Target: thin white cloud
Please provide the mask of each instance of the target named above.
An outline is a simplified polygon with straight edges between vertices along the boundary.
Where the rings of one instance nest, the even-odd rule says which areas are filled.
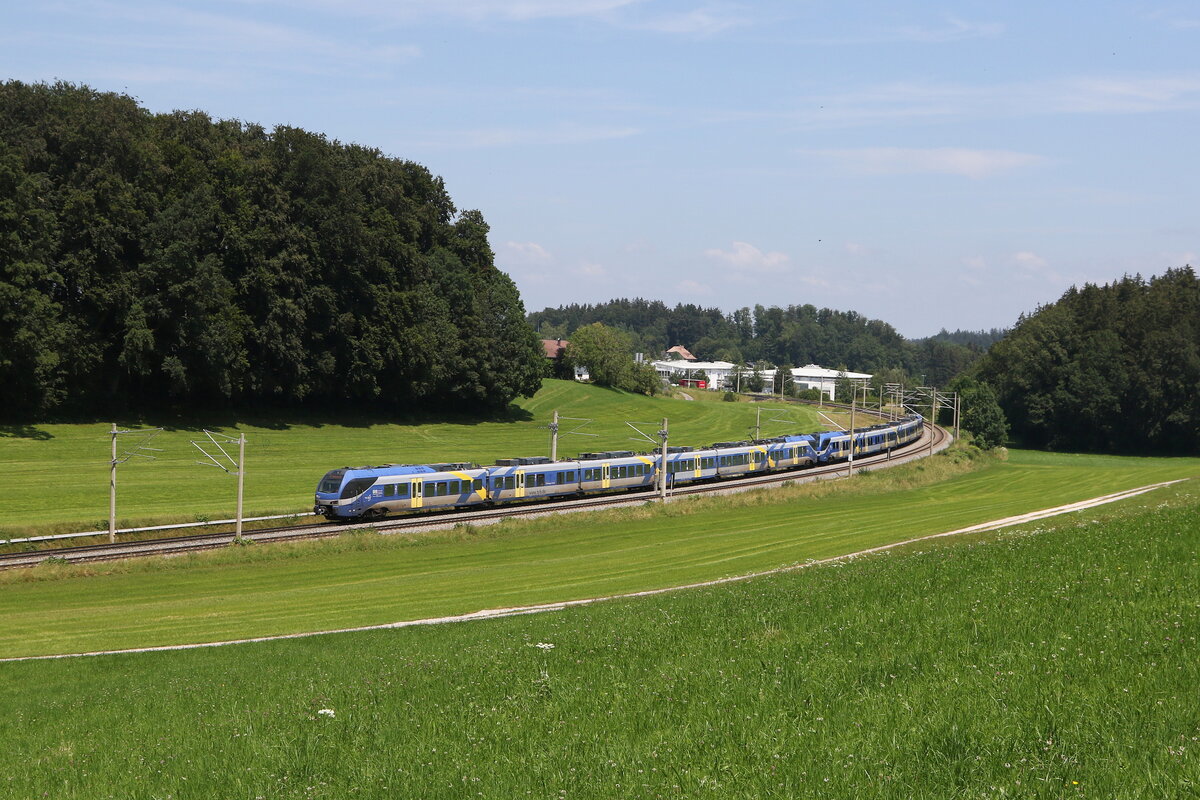
[[[552,255],[541,245],[535,242],[526,242],[506,241],[502,247],[501,254],[505,259],[527,264],[545,264],[553,261]]]
[[[628,27],[665,33],[704,36],[710,36],[726,30],[751,24],[751,19],[727,9],[711,8],[696,8],[690,11],[660,16],[632,24]]]
[[[855,31],[811,35],[798,39],[799,44],[827,47],[837,47],[902,43],[937,44],[984,38],[997,38],[1007,31],[1005,24],[990,22],[975,22],[952,17],[939,24],[912,24],[888,27],[868,27]]]
[[[858,257],[870,255],[871,249],[864,245],[852,242],[846,242],[844,246],[845,252],[850,255]]]
[[[514,146],[576,144],[594,141],[625,138],[637,135],[642,131],[631,127],[591,126],[570,123],[544,128],[512,128],[502,127],[444,132],[405,142],[408,146],[462,148],[469,149]]]
[[[1196,265],[1198,260],[1196,251],[1187,251],[1185,252],[1165,252],[1160,254],[1160,258],[1166,265],[1171,266]]]
[[[676,284],[676,289],[689,295],[711,296],[714,292],[711,286],[691,279],[686,279]]]
[[[914,148],[878,147],[850,149],[800,151],[814,156],[832,158],[855,172],[881,175],[931,173],[958,175],[976,179],[983,178],[1022,167],[1044,163],[1047,159],[1034,155],[1010,151],[957,148]]]
[[[601,278],[605,277],[609,274],[607,269],[601,264],[590,262],[585,262],[573,270],[574,274],[587,278]]]
[[[1081,76],[1051,80],[988,86],[895,82],[833,95],[812,94],[804,99],[802,108],[789,114],[803,128],[864,126],[911,121],[927,122],[945,120],[1017,117],[1057,114],[1136,114],[1200,109],[1200,72],[1155,75],[1127,75]]]
[[[78,47],[98,45],[111,52],[166,54],[177,60],[181,53],[204,54],[221,59],[222,67],[216,73],[252,64],[261,69],[317,74],[370,70],[398,65],[419,57],[422,51],[418,46],[405,44],[373,45],[360,40],[350,41],[244,15],[237,16],[150,4],[137,6],[110,2],[95,2],[82,4],[75,12],[96,19],[95,31],[82,34],[64,34],[63,39]],[[125,66],[129,72],[147,72],[157,67]],[[130,32],[106,33],[122,21]],[[195,68],[197,82],[206,82],[200,68]],[[110,76],[116,70],[101,67]]]
[[[764,252],[757,247],[747,242],[733,241],[731,250],[727,251],[716,249],[705,250],[704,255],[712,259],[726,263],[740,271],[759,272],[782,272],[788,268],[790,260],[788,255],[779,251]]]
[[[1048,265],[1047,260],[1031,251],[1021,251],[1016,253],[1012,256],[1012,260],[1019,266],[1024,269],[1031,272],[1044,270]]]
[[[903,26],[897,30],[898,38],[915,42],[938,43],[951,42],[979,38],[994,38],[1003,34],[1007,28],[1001,23],[978,23],[951,17],[944,25],[936,27],[922,26]]]

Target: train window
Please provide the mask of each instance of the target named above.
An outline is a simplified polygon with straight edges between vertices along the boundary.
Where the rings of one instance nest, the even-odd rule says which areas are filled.
[[[546,486],[546,473],[539,473],[535,475],[535,480],[534,485],[538,487]]]
[[[409,486],[406,484],[400,484],[396,486],[396,496],[402,498],[407,498],[409,493]]]
[[[322,479],[317,490],[322,493],[332,494],[337,492],[346,471],[345,469],[329,471]]]
[[[384,488],[383,493],[385,497],[393,497],[394,495],[395,489],[394,485],[385,485]]]
[[[436,496],[436,484],[431,482],[425,482],[423,489],[423,495],[426,497],[431,497]]]
[[[505,477],[504,481],[506,489],[516,489],[516,475]]]
[[[448,493],[448,487],[447,482],[442,481],[437,483],[437,496],[446,496]]]
[[[474,491],[479,491],[483,489],[483,483],[484,483],[482,479],[477,478],[472,481],[472,487]]]
[[[341,498],[346,499],[360,495],[375,483],[376,478],[359,478],[348,481],[342,491]]]
[[[565,482],[570,483],[575,483],[575,471],[568,471],[565,473],[566,479],[565,477]]]

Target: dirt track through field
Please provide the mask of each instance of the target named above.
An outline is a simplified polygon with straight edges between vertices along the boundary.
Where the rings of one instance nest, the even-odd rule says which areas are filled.
[[[520,607],[487,609],[460,615],[403,621],[376,625],[223,641],[77,653],[0,659],[0,663],[10,662],[195,649],[303,638],[325,635],[402,628],[414,626],[452,623],[554,611],[611,600],[644,597],[689,589],[708,587],[852,559],[924,541],[1009,527],[1090,508],[1126,499],[1186,480],[1181,479],[1152,484],[1070,504],[1009,517],[951,531],[927,535],[842,555],[764,571],[671,587],[607,596]]]

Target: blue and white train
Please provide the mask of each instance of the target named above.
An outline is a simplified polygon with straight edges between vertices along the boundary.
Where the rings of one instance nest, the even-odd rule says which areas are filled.
[[[318,483],[313,512],[333,521],[373,520],[393,514],[431,509],[462,508],[548,498],[578,496],[657,487],[664,458],[661,452],[612,451],[580,454],[577,459],[553,461],[545,457],[499,459],[494,465],[482,467],[464,462],[333,469]],[[847,460],[853,445],[855,458],[890,451],[920,439],[924,419],[916,414],[894,421],[849,431],[787,435],[753,441],[721,442],[705,448],[669,447],[664,461],[668,488],[690,483],[794,469]]]

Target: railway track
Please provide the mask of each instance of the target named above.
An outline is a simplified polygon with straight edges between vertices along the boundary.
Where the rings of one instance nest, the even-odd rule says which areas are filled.
[[[532,502],[498,508],[478,508],[465,511],[437,512],[365,523],[343,524],[324,522],[243,532],[241,540],[257,543],[283,542],[334,537],[351,530],[372,530],[384,534],[411,533],[450,528],[460,524],[485,525],[512,518],[525,518],[642,504],[657,499],[657,491],[640,490],[621,494],[546,502]],[[168,556],[232,546],[238,541],[234,533],[208,533],[158,539],[90,545],[29,552],[0,554],[0,570],[27,567],[50,561],[58,563],[82,563],[151,556]],[[842,476],[851,472],[848,463],[753,476],[714,483],[692,484],[670,490],[668,498],[717,493],[729,493],[789,483],[809,482]],[[853,469],[896,466],[947,448],[952,438],[944,429],[934,426],[932,448],[928,432],[915,442],[890,453],[856,458]]]

